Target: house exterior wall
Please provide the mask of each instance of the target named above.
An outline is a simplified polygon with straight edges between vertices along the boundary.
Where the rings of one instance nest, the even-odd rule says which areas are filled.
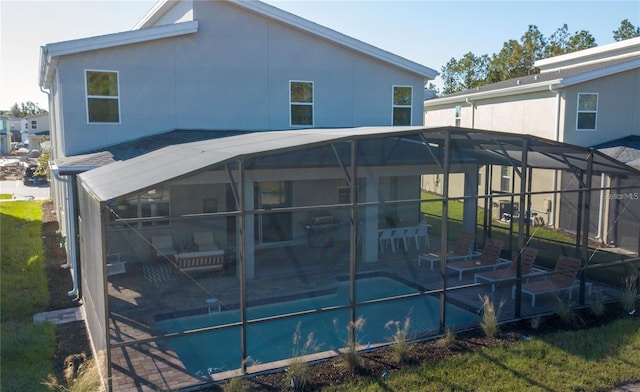
[[[423,77],[410,73],[222,2],[194,2],[194,14],[199,20],[199,32],[190,35],[65,56],[61,60],[57,73],[65,89],[59,97],[63,129],[60,144],[66,156],[85,152],[92,149],[172,129],[271,130],[298,128],[290,125],[289,81],[294,80],[313,81],[313,128],[388,125],[392,124],[392,85],[407,85],[413,87],[412,125],[423,125],[422,102]],[[88,124],[84,73],[86,69],[118,71],[120,124]]]
[[[425,126],[454,126],[456,117],[456,106],[460,105],[461,111],[460,122],[459,126],[472,128],[532,135],[549,139],[556,140],[555,133],[557,97],[554,93],[547,92],[478,100],[446,104],[425,109]]]
[[[591,146],[624,137],[634,133],[640,132],[640,69],[629,71],[581,83],[567,88],[564,99],[566,108],[563,123],[564,133],[562,141],[581,146]],[[596,131],[576,131],[578,93],[598,93],[598,103],[596,125]]]

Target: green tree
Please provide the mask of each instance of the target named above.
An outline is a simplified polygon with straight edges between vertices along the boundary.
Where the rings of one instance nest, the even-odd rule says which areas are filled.
[[[544,57],[547,58],[567,53],[567,45],[570,38],[570,35],[567,24],[563,24],[563,27],[559,28],[550,36],[546,46],[544,50]]]
[[[484,84],[487,77],[487,73],[489,60],[487,55],[477,56],[471,52],[467,52],[459,61],[453,58],[441,69],[441,73],[444,83],[443,93],[447,94],[473,88]]]
[[[613,31],[613,37],[615,41],[620,41],[640,36],[640,27],[636,27],[627,19],[623,19],[618,29]]]
[[[585,30],[580,31],[575,33],[569,40],[567,44],[567,49],[566,53],[569,53],[595,47],[597,46],[595,39],[589,32]]]
[[[527,75],[535,73],[534,62],[539,59],[544,58],[544,51],[546,44],[546,40],[544,36],[535,25],[529,25],[527,32],[524,33],[521,38],[522,52],[522,58]]]
[[[39,114],[48,112],[46,110],[42,109],[36,104],[31,101],[26,101],[28,102],[23,102],[19,104],[15,103],[7,113],[9,115],[22,118],[26,117],[26,116]]]
[[[527,74],[522,57],[523,47],[518,41],[512,39],[504,43],[502,49],[496,54],[494,54],[489,62],[486,83],[494,83],[514,77],[522,76]]]

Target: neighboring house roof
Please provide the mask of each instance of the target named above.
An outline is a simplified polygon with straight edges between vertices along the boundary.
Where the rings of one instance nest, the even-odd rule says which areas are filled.
[[[393,145],[385,146],[383,154],[362,152],[361,164],[382,165],[392,165],[397,163],[392,158],[392,151],[399,153],[397,142],[406,141],[401,157],[395,157],[405,164],[408,160],[415,165],[434,163],[435,156],[425,152],[434,148],[442,148],[443,132],[450,135],[456,144],[451,159],[460,162],[466,162],[475,159],[491,164],[507,164],[520,161],[523,156],[521,149],[525,139],[528,149],[527,160],[532,167],[558,169],[577,168],[584,171],[589,156],[593,156],[594,172],[634,174],[640,173],[596,151],[590,155],[591,150],[527,135],[516,135],[509,133],[477,130],[453,127],[436,128],[414,127],[365,127],[361,128],[323,129],[259,132],[217,139],[168,146],[129,160],[115,162],[83,173],[78,176],[99,201],[107,201],[142,190],[151,188],[167,181],[185,176],[202,169],[240,159],[264,157],[259,163],[267,166],[275,161],[280,168],[284,162],[277,160],[277,154],[285,152],[298,152],[300,159],[290,163],[297,167],[309,161],[307,148],[330,144],[337,146],[343,141],[384,137]],[[410,161],[417,157],[423,161]],[[416,150],[419,154],[411,155]]]
[[[633,167],[640,169],[640,136],[632,135],[601,144],[591,147],[621,162]]]
[[[514,78],[454,93],[435,99],[425,101],[425,107],[490,98],[508,96],[547,90],[561,89],[573,85],[631,70],[640,68],[640,38],[634,38],[618,42],[536,61],[535,66],[540,66],[541,73],[537,74]]]
[[[549,90],[561,89],[577,84],[631,70],[640,68],[640,58],[633,59],[623,58],[604,62],[588,64],[583,66],[575,67],[515,78],[454,93],[438,98],[425,101],[425,107],[457,102],[473,101],[473,100],[507,96]]]
[[[156,26],[152,26],[160,16],[170,11],[178,2],[171,0],[160,0],[152,9],[151,13],[146,15],[143,20],[136,25],[134,30],[100,36],[48,44],[41,47],[39,79],[39,85],[46,89],[50,88],[58,61],[61,56],[131,44],[195,33],[198,31],[198,20]],[[230,4],[243,9],[339,45],[419,75],[427,79],[433,79],[438,75],[437,71],[348,36],[272,6],[256,0],[225,0]]]

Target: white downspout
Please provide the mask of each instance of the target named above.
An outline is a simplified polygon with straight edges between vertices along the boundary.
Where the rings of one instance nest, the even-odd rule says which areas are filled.
[[[603,232],[603,223],[604,207],[603,205],[605,200],[604,199],[605,174],[603,173],[601,174],[600,189],[601,187],[599,200],[598,221],[598,225],[596,239],[602,240]]]
[[[555,118],[554,141],[560,142],[560,108],[561,104],[560,93],[559,91],[553,89],[553,85],[549,84],[549,92],[556,94]],[[557,194],[554,193],[551,199],[551,210],[548,217],[547,221],[547,225],[551,227],[555,227],[555,222],[557,199]],[[553,180],[554,191],[556,190],[558,178],[557,170],[553,170]]]
[[[68,176],[62,177],[59,172],[59,168],[54,164],[50,163],[51,172],[59,182],[65,184],[66,192],[68,196],[67,202],[68,208],[68,212],[65,217],[68,230],[66,245],[68,247],[67,262],[60,268],[72,268],[73,286],[72,290],[67,293],[68,296],[75,297],[78,295],[78,280],[76,256],[75,241],[75,236],[76,236],[74,223],[69,221],[76,215],[75,206],[74,193],[72,187],[72,179]]]
[[[471,109],[471,124],[470,128],[473,129],[475,129],[475,106],[474,102],[471,102],[467,96],[465,99],[465,100],[468,105],[470,105]]]

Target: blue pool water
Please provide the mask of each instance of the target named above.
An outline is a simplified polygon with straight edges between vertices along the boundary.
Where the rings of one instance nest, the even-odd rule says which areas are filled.
[[[247,353],[253,363],[263,364],[292,357],[295,350],[292,341],[298,325],[301,335],[300,348],[312,333],[314,343],[312,349],[302,354],[337,349],[345,346],[350,309],[342,309],[252,324],[247,328]],[[382,342],[391,337],[396,329],[384,328],[388,321],[395,320],[402,324],[409,315],[411,324],[409,334],[436,331],[439,327],[439,299],[427,295],[381,303],[357,306],[356,317],[363,316],[364,324],[357,336],[360,344]],[[241,332],[239,326],[170,339],[169,343],[189,372],[195,375],[211,374],[239,368],[241,363],[240,344]],[[247,308],[247,319],[252,320],[272,316],[348,304],[349,294],[349,282],[339,283],[337,290],[332,294]],[[239,322],[239,312],[235,310],[159,321],[158,326],[165,334]],[[391,278],[376,277],[356,280],[357,301],[362,301],[419,292],[413,288]],[[447,304],[447,325],[464,325],[478,322],[478,315],[455,306]]]

